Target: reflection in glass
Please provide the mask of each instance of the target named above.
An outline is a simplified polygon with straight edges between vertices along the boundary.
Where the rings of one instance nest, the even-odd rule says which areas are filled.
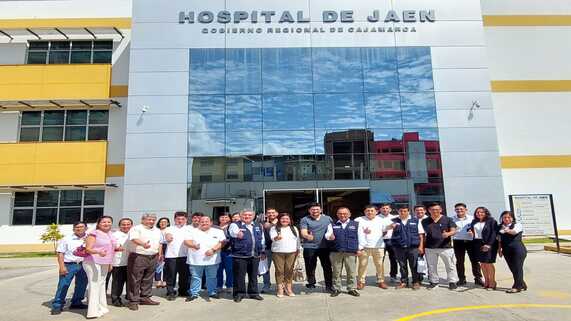
[[[332,129],[351,128],[365,128],[364,98],[362,93],[352,94],[315,94],[315,104],[316,128],[328,128]]]
[[[423,92],[421,93],[405,93],[401,94],[402,106],[403,127],[416,128],[426,128],[437,127],[437,121],[435,99],[433,92]]]
[[[57,223],[57,215],[58,209],[56,208],[38,208],[36,211],[35,225],[48,225],[53,223]]]
[[[105,190],[89,190],[84,192],[84,205],[104,205]]]
[[[365,94],[365,104],[367,128],[402,128],[402,116],[400,104],[400,100],[398,94]]]
[[[286,95],[264,95],[263,102],[263,107],[264,129],[285,130],[291,129],[291,130],[314,129],[313,95],[305,94],[288,94]]]
[[[189,147],[188,154],[190,157],[205,156],[224,156],[225,141],[224,132],[189,132]]]
[[[12,225],[31,225],[33,221],[33,209],[14,209],[13,212]]]
[[[263,142],[264,142],[263,155],[312,155],[315,153],[314,136],[314,131],[264,131]]]
[[[360,53],[360,48],[312,48],[313,74],[313,88],[315,92],[363,92],[363,78]]]
[[[260,49],[247,49],[242,48],[238,49],[226,49],[226,93],[250,94],[261,93],[261,60]]]
[[[429,91],[434,89],[432,75],[432,70],[430,48],[428,47],[400,47],[397,49],[398,61],[398,67],[400,91],[403,92],[408,92]]]
[[[261,129],[262,125],[262,114],[261,97],[257,95],[228,95],[226,99],[226,128],[228,131],[243,130],[252,130]]]
[[[225,93],[225,50],[216,48],[205,48],[203,49],[194,49],[190,50],[190,62],[189,85],[189,92],[192,94],[208,94]]]
[[[268,48],[262,50],[262,64],[263,68],[262,73],[263,93],[281,93],[285,92],[308,93],[312,92],[311,48]]]
[[[209,131],[224,130],[225,122],[225,96],[221,95],[189,95],[189,110],[188,131]]]
[[[364,76],[365,92],[372,92],[385,93],[392,92],[398,92],[397,56],[396,55],[396,48],[362,48],[363,68]]]
[[[247,131],[242,131],[226,132],[226,155],[232,156],[243,155],[253,155],[262,154],[262,136],[261,130],[251,130]]]

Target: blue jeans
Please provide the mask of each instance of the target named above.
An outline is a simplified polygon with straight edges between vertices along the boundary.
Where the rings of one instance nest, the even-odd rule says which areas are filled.
[[[68,273],[64,275],[60,275],[56,292],[55,297],[52,303],[52,309],[57,310],[62,310],[66,302],[67,292],[75,276],[75,288],[71,303],[73,305],[80,305],[85,296],[86,289],[88,284],[87,276],[81,264],[69,263],[64,263]]]
[[[206,283],[207,291],[209,296],[217,294],[216,284],[217,280],[216,276],[219,264],[214,264],[212,265],[206,265],[202,266],[198,265],[190,265],[189,269],[190,271],[191,277],[190,296],[198,296],[201,289],[202,283],[202,276],[204,272],[206,276]]]
[[[217,288],[221,289],[224,284],[224,273],[226,277],[225,285],[227,289],[231,289],[233,286],[233,281],[232,262],[231,251],[221,251],[220,256],[221,254],[221,262],[219,265],[217,273]]]
[[[267,259],[268,271],[264,274],[263,275],[263,288],[264,290],[268,290],[271,288],[270,275],[271,277],[270,270],[270,269],[272,261],[272,254],[271,250],[267,249],[266,250],[266,255]]]

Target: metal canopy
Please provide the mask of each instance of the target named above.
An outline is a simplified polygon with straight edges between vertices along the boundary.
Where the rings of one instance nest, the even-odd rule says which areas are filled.
[[[0,185],[0,191],[17,192],[29,192],[45,190],[88,190],[92,189],[113,188],[118,188],[118,184],[84,184],[80,185],[40,185],[18,186],[4,186]]]
[[[26,42],[30,40],[68,40],[103,39],[111,39],[117,41],[119,41],[125,38],[124,32],[115,27],[101,27],[79,28],[66,28],[52,27],[50,28],[28,28],[6,29],[0,29],[0,43],[13,42]]]
[[[5,110],[33,110],[37,108],[38,110],[55,109],[75,109],[98,108],[98,109],[115,107],[120,108],[123,106],[117,100],[111,99],[94,99],[72,100],[62,100],[54,99],[52,100],[29,100],[7,101],[0,101],[0,111]]]

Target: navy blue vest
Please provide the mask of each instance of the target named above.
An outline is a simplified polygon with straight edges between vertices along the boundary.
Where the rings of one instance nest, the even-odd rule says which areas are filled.
[[[392,220],[395,223],[399,223],[395,228],[392,235],[392,246],[407,248],[412,247],[418,247],[420,244],[420,237],[418,233],[418,224],[420,224],[417,218],[410,217],[405,226],[400,218],[396,218]]]
[[[263,233],[263,229],[261,225],[254,223],[253,230],[255,235],[251,236],[253,235],[243,222],[231,223],[237,225],[245,236],[241,239],[233,237],[230,237],[232,255],[239,257],[252,257],[252,243],[254,239],[255,241],[254,256],[257,257],[263,252],[262,241]]]
[[[355,253],[359,250],[358,237],[358,222],[352,221],[354,220],[349,220],[344,230],[342,227],[342,223],[338,222],[332,225],[333,231],[335,238],[334,243],[336,252],[342,252]]]

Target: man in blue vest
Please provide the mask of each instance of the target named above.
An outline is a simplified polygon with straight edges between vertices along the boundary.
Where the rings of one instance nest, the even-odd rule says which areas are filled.
[[[412,277],[412,289],[416,290],[420,289],[420,280],[417,268],[418,257],[423,254],[424,232],[423,226],[417,218],[410,216],[410,212],[408,207],[402,207],[398,210],[399,216],[393,219],[393,223],[391,226],[393,230],[392,239],[392,243],[400,269],[401,283],[395,287],[398,289],[408,287],[408,269],[410,266]]]
[[[232,267],[233,273],[233,293],[234,301],[238,303],[246,296],[256,300],[264,300],[259,294],[257,282],[259,259],[265,256],[265,245],[263,228],[260,224],[253,222],[255,214],[252,210],[242,210],[240,213],[240,221],[232,223],[228,229],[232,253],[233,263]],[[248,285],[247,290],[245,281],[246,273],[248,276]]]
[[[343,266],[345,267],[347,278],[347,286],[348,294],[356,297],[360,296],[359,292],[355,289],[356,273],[356,260],[357,256],[362,254],[359,249],[358,234],[358,227],[359,223],[350,219],[351,213],[349,209],[345,207],[341,207],[337,211],[338,222],[329,225],[325,237],[326,239],[334,242],[334,248],[330,255],[333,271],[333,284],[334,288],[331,294],[332,298],[338,296],[341,292],[341,277]]]

